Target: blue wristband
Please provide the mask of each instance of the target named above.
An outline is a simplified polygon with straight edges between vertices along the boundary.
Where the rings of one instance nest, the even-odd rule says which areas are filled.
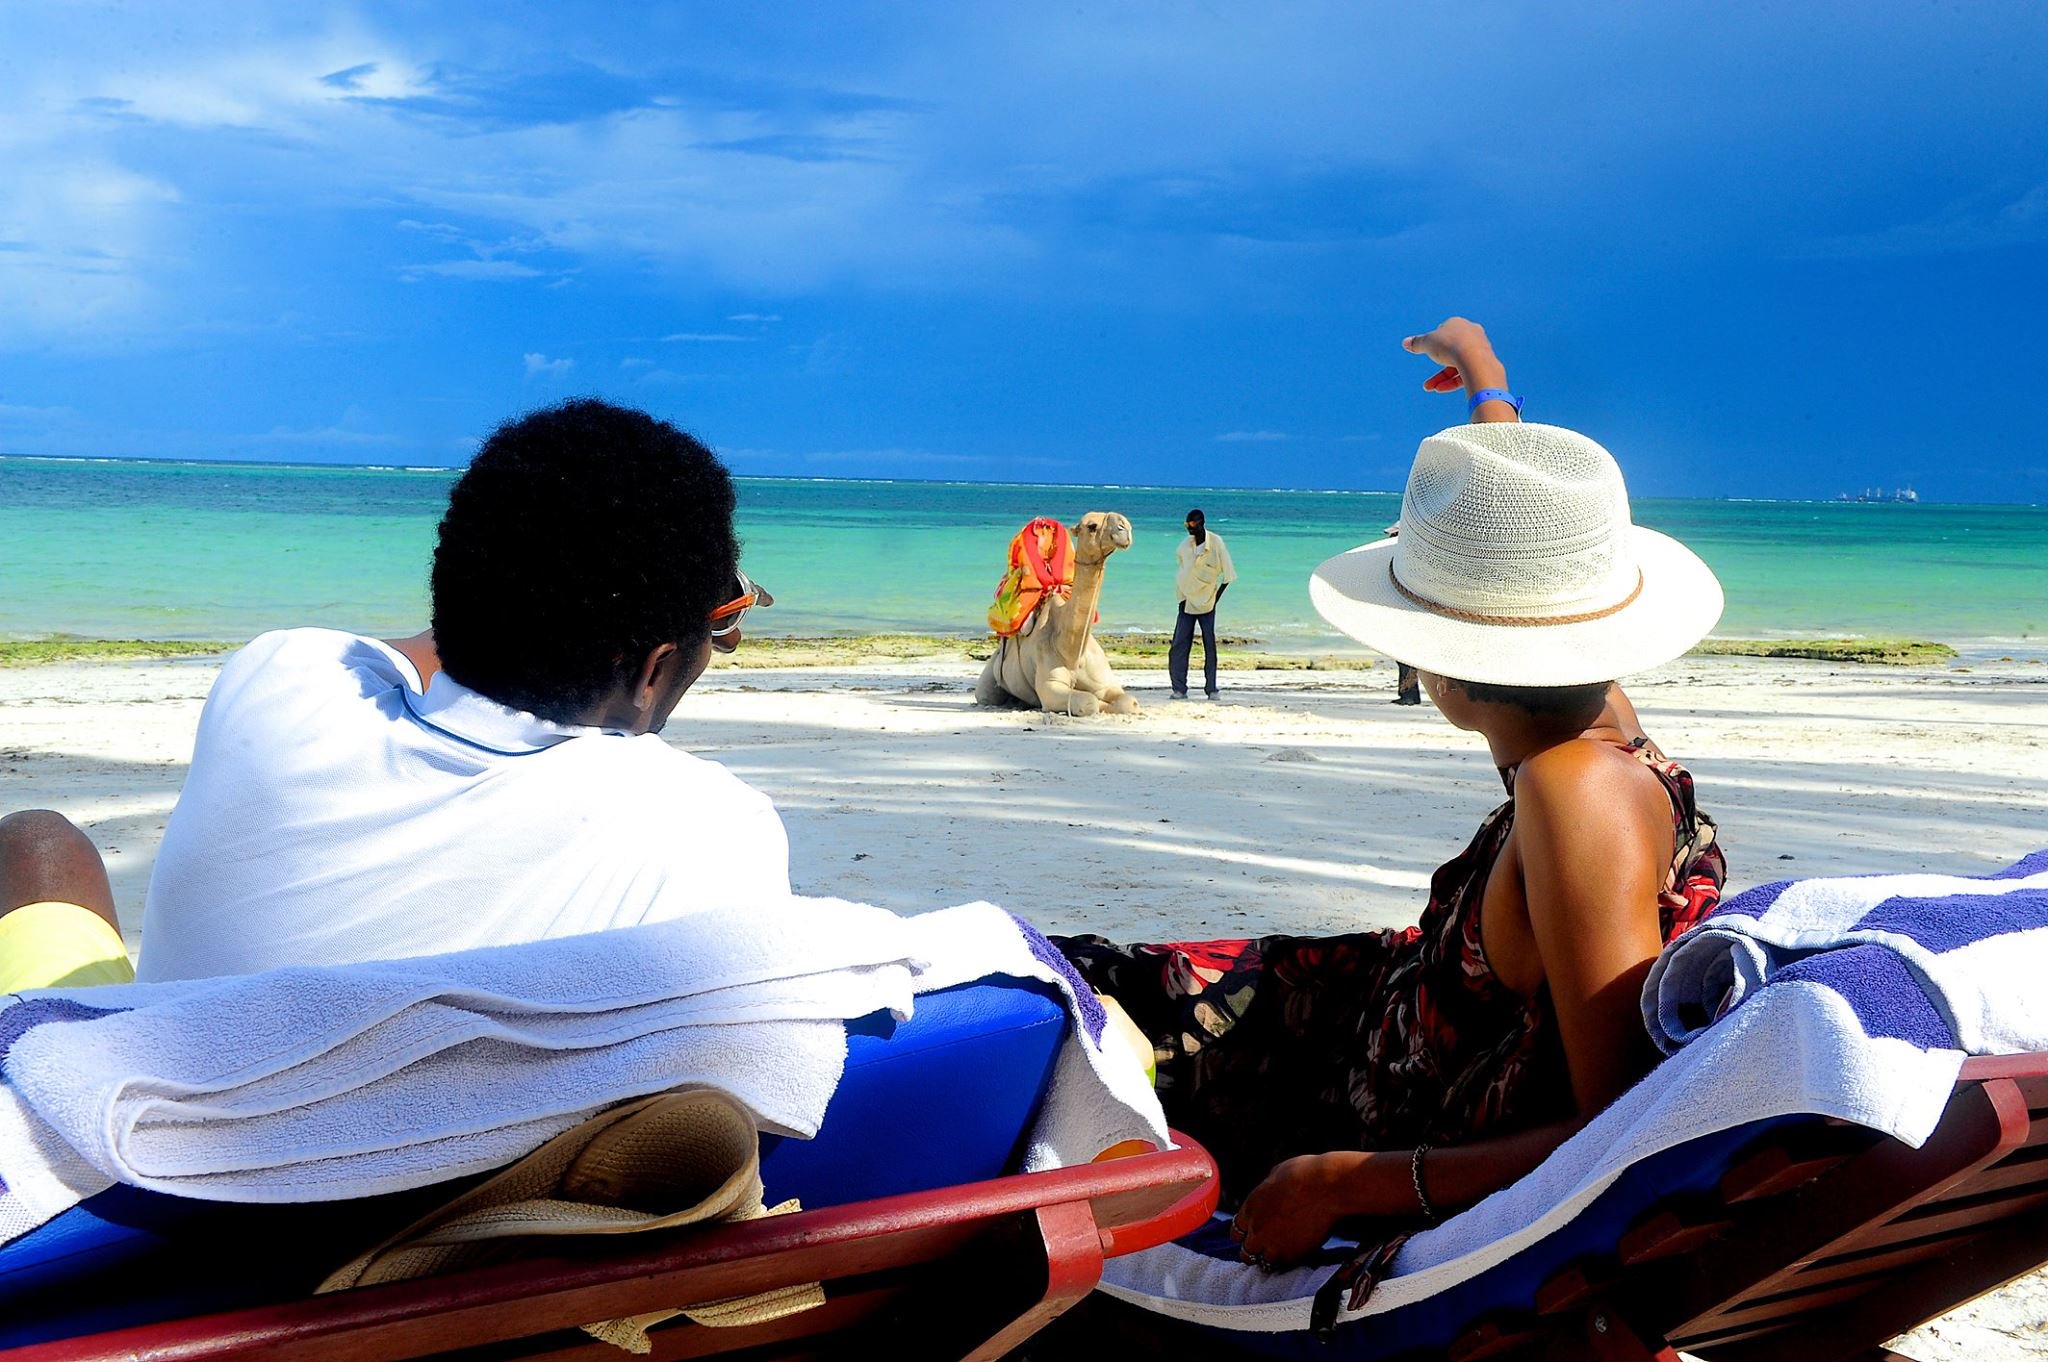
[[[1475,411],[1484,402],[1496,400],[1506,402],[1519,414],[1523,405],[1522,400],[1506,389],[1488,388],[1472,393],[1468,403],[1468,415]]]

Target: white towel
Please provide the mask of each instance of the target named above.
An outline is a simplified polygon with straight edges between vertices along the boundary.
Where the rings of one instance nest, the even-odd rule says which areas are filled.
[[[31,994],[0,1013],[0,1243],[116,1182],[210,1200],[281,1202],[354,1198],[419,1186],[503,1165],[608,1105],[686,1083],[719,1087],[747,1106],[764,1129],[805,1138],[816,1133],[845,1062],[845,1021],[885,1009],[907,1020],[916,994],[997,973],[1058,983],[1075,1021],[1027,1159],[1032,1168],[1084,1160],[1123,1138],[1165,1139],[1163,1121],[1140,1071],[1102,1059],[1099,1005],[1032,930],[986,904],[905,921],[884,910],[832,900],[795,900],[591,935],[392,962],[272,971],[261,975]]]
[[[1697,1138],[1780,1115],[1809,1114],[1849,1120],[1918,1147],[1941,1118],[1965,1054],[2048,1050],[2048,1019],[2033,981],[2048,974],[2048,852],[1990,878],[1900,876],[1771,885],[1731,900],[1660,954],[1644,993],[1645,1016],[1653,1021],[1707,1001],[1710,1018],[1731,978],[1750,982],[1712,1024],[1673,1030],[1682,1048],[1521,1180],[1404,1245],[1389,1276],[1360,1310],[1339,1312],[1340,1323],[1411,1304],[1467,1280],[1562,1227],[1635,1163]],[[1328,1264],[1268,1275],[1225,1256],[1177,1242],[1105,1264],[1105,1290],[1151,1310],[1219,1328],[1257,1332],[1306,1331]]]

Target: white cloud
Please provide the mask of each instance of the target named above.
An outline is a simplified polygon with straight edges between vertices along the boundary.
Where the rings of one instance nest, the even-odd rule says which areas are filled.
[[[1217,442],[1228,443],[1250,442],[1255,443],[1283,442],[1290,438],[1286,432],[1267,430],[1236,430],[1218,434],[1214,437]]]
[[[720,343],[743,342],[752,341],[752,337],[729,333],[707,333],[677,332],[660,337],[663,342],[687,342]]]
[[[387,433],[350,429],[340,425],[313,429],[296,429],[279,426],[252,438],[258,443],[297,446],[386,446],[400,443],[400,437]]]
[[[476,259],[417,264],[401,267],[400,274],[411,281],[426,276],[434,276],[473,281],[514,281],[542,277],[544,271],[516,261]]]
[[[77,415],[75,409],[67,406],[38,406],[0,402],[0,421],[32,421],[41,422],[70,420]]]
[[[676,386],[706,382],[718,381],[725,376],[699,373],[680,372],[663,367],[648,369],[638,377],[637,383],[648,386]]]
[[[341,446],[370,447],[394,445],[402,442],[398,436],[372,428],[372,416],[360,406],[351,405],[333,422],[318,428],[298,428],[278,426],[262,434],[250,437],[256,443],[289,446]]]
[[[1074,191],[1117,178],[1233,163],[1252,151],[1270,160],[1278,137],[1310,138],[1314,155],[1359,142],[1352,128],[1288,111],[1261,113],[1257,129],[1211,147],[1207,134],[1246,122],[1212,109],[1217,65],[1234,80],[1267,70],[1248,106],[1293,87],[1290,63],[1242,54],[1213,39],[1161,46],[1139,23],[1051,21],[1044,53],[1025,52],[1009,18],[948,17],[900,48],[887,70],[848,66],[825,49],[794,47],[756,97],[688,94],[688,79],[640,79],[631,59],[606,67],[626,95],[507,114],[559,56],[535,36],[321,15],[276,17],[215,36],[145,10],[111,25],[53,20],[54,40],[35,43],[34,89],[0,94],[0,152],[45,142],[57,164],[90,164],[149,129],[151,165],[172,164],[206,180],[206,211],[255,200],[286,221],[387,203],[402,228],[477,258],[387,266],[406,279],[539,280],[560,288],[564,270],[585,258],[667,279],[756,289],[763,301],[845,281],[894,289],[1019,287],[1031,261],[1076,259],[1057,250]],[[1098,110],[1085,98],[1049,110],[1043,95],[1050,70],[1068,62],[1147,120],[1127,137],[1103,138]],[[53,298],[42,310],[76,326],[121,289],[100,280],[89,299]],[[197,296],[242,264],[221,259],[188,275]],[[0,178],[31,193],[42,179],[9,153]],[[783,314],[759,305],[728,319],[752,329],[778,324]],[[127,285],[170,274],[156,248]],[[137,61],[102,61],[110,26]],[[1203,128],[1155,138],[1146,130],[1193,116]],[[1266,46],[1298,45],[1308,25],[1293,23]],[[1116,249],[1088,257],[1115,269]],[[465,53],[493,64],[462,68]]]
[[[627,357],[622,359],[620,367],[624,369],[649,368],[654,366],[655,361],[641,357]]]
[[[801,464],[815,466],[854,465],[862,467],[932,467],[962,469],[993,467],[1015,468],[1020,467],[1055,468],[1072,466],[1075,461],[1070,459],[990,454],[969,454],[932,451],[914,448],[892,447],[888,448],[814,451],[795,456]],[[771,461],[776,457],[770,451],[751,451],[747,454]]]
[[[31,342],[44,335],[92,331],[142,312],[151,301],[150,271],[164,252],[164,238],[172,230],[171,209],[182,197],[173,185],[104,160],[24,153],[12,159],[0,179],[0,345]]]
[[[470,234],[452,224],[441,222],[429,222],[406,218],[399,221],[396,225],[401,230],[417,232],[445,242],[466,244],[470,239]]]
[[[324,123],[362,101],[417,98],[434,92],[434,83],[424,68],[392,49],[385,39],[346,31],[196,54],[188,60],[99,68],[80,96],[118,101],[127,116],[194,129],[241,128],[260,129],[301,137],[316,137]]]
[[[2048,238],[2048,183],[2035,185],[2019,197],[2006,202],[1951,204],[1941,213],[1926,220],[1900,224],[1879,231],[1822,239],[1800,254],[1812,257],[1863,259],[1946,254],[2033,244]]]
[[[565,377],[575,366],[574,358],[561,358],[551,359],[543,353],[527,352],[523,358],[525,374],[530,378],[540,377],[553,379]]]

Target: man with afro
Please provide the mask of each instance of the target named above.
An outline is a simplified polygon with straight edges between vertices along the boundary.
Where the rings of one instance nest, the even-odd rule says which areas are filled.
[[[452,490],[432,560],[430,630],[390,642],[322,628],[264,634],[227,662],[202,712],[190,774],[167,828],[149,890],[138,976],[148,981],[407,956],[578,933],[675,917],[711,906],[755,903],[789,894],[787,837],[771,802],[728,771],[655,736],[719,645],[736,643],[738,615],[760,599],[738,571],[734,488],[725,468],[699,440],[643,413],[585,398],[529,414],[493,432]]]

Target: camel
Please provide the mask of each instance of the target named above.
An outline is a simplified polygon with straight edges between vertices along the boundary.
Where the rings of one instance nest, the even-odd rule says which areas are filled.
[[[1071,529],[1075,569],[1070,593],[1047,593],[1022,633],[1001,639],[978,679],[975,694],[978,704],[993,705],[1010,702],[1077,717],[1103,712],[1138,713],[1138,703],[1120,687],[1092,630],[1107,556],[1132,544],[1132,528],[1125,515],[1091,510]]]

